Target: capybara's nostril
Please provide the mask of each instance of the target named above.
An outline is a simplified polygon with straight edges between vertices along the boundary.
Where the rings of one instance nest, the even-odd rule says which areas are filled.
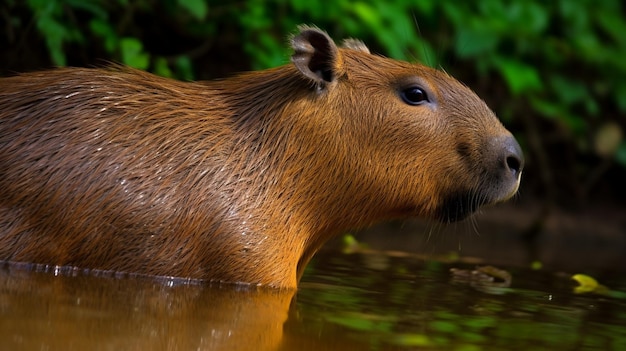
[[[506,138],[504,147],[505,151],[504,164],[506,170],[510,172],[515,179],[519,178],[524,166],[524,158],[523,153],[520,146],[513,136]]]

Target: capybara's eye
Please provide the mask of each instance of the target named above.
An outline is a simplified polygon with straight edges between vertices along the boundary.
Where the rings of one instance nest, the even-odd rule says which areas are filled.
[[[422,88],[416,87],[411,87],[403,90],[401,93],[403,99],[407,104],[414,105],[419,105],[425,102],[429,102],[426,92]]]

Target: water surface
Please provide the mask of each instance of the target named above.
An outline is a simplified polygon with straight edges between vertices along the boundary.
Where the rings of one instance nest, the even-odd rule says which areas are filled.
[[[517,252],[519,243],[490,248],[496,256],[476,259],[458,252],[443,256],[431,251],[430,255],[417,255],[412,249],[402,250],[402,245],[395,245],[395,250],[381,250],[379,246],[347,255],[331,245],[316,256],[308,268],[298,290],[282,292],[246,286],[197,284],[181,281],[122,276],[96,276],[82,274],[78,271],[64,272],[52,269],[40,271],[7,265],[0,265],[0,350],[346,350],[626,350],[626,299],[618,293],[626,291],[626,278],[622,265],[609,264],[602,266],[586,263],[577,251],[569,254],[586,270],[546,263],[541,270],[532,270],[523,261],[501,259],[508,252]],[[510,273],[512,280],[510,286],[486,286],[456,279],[450,272],[450,268],[471,270],[483,264],[491,264]],[[570,277],[575,273],[585,273],[597,279],[617,295],[578,294],[573,291],[576,284]],[[488,244],[490,236],[484,233],[472,240]],[[390,233],[386,240],[395,240]],[[613,255],[607,249],[605,256]]]

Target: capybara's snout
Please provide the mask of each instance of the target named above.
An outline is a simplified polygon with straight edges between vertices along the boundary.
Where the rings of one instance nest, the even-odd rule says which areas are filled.
[[[476,148],[461,141],[457,146],[457,152],[467,167],[456,167],[464,170],[456,174],[448,174],[449,178],[453,181],[456,179],[457,184],[450,185],[451,188],[458,187],[458,191],[452,192],[444,200],[439,210],[439,219],[445,222],[452,222],[464,219],[482,206],[498,203],[508,200],[516,194],[519,187],[525,160],[521,147],[513,135],[507,131],[503,134],[491,137],[483,144]]]
[[[515,182],[519,184],[520,177],[524,166],[524,158],[523,153],[519,144],[514,137],[510,136],[511,137],[506,138],[503,144],[505,152],[504,151],[505,166],[506,164],[505,170],[517,181]]]
[[[498,139],[496,146],[499,150],[499,153],[497,157],[497,164],[500,167],[496,167],[495,171],[500,173],[499,177],[501,178],[502,187],[501,192],[493,201],[496,202],[507,200],[515,194],[519,186],[521,175],[524,165],[524,158],[522,150],[516,139],[512,135],[508,135]]]

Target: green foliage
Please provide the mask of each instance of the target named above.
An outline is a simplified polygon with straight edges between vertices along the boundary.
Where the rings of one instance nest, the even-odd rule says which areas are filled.
[[[206,1],[202,0],[178,0],[178,5],[183,8],[187,10],[191,14],[198,20],[202,20],[206,18],[208,11],[208,5]]]
[[[128,26],[130,17],[121,19],[113,14],[120,10],[132,15],[134,12],[147,11],[156,2],[140,0],[136,1],[120,0],[108,2],[104,0],[28,0],[27,4],[33,16],[34,21],[46,44],[52,63],[58,66],[64,66],[68,64],[67,60],[68,48],[75,45],[102,49],[107,57],[100,58],[119,62],[135,68],[153,71],[164,76],[193,79],[191,62],[184,54],[173,58],[168,58],[148,52],[144,46],[143,38],[125,33],[124,26]],[[166,0],[158,3],[178,14],[183,13],[190,15],[195,21],[203,21],[208,15],[208,3],[203,0]],[[183,14],[177,17],[187,19]]]
[[[80,33],[73,28],[67,26],[62,22],[63,8],[64,1],[60,0],[29,0],[28,3],[36,19],[36,24],[38,31],[45,34],[44,38],[52,59],[55,64],[62,66],[66,64],[66,60],[63,48],[64,42],[78,41],[82,41],[82,37]],[[68,1],[68,3],[77,6],[81,6],[74,2]]]
[[[56,65],[67,65],[70,51],[85,47],[98,54],[97,58],[115,61],[163,75],[184,79],[196,79],[200,63],[199,58],[215,61],[218,56],[214,51],[208,58],[201,56],[221,43],[231,51],[236,48],[244,55],[232,54],[251,69],[260,69],[289,63],[288,36],[296,31],[299,24],[313,24],[328,31],[336,39],[352,37],[364,40],[373,51],[402,60],[417,60],[436,67],[442,67],[478,91],[518,135],[531,160],[548,160],[535,166],[542,168],[551,166],[550,160],[559,157],[552,148],[565,146],[579,155],[605,160],[607,156],[595,154],[592,142],[602,125],[612,121],[622,132],[626,125],[626,28],[623,3],[619,0],[581,1],[559,0],[548,2],[537,0],[516,1],[488,0],[473,2],[454,1],[368,0],[341,0],[322,2],[303,0],[249,0],[227,4],[214,0],[28,0],[26,4],[36,28],[47,47],[50,61]],[[575,183],[586,183],[585,175],[598,166],[592,162],[588,164],[570,164],[565,172],[579,176]],[[620,145],[609,158],[626,169],[626,140],[620,139]],[[541,128],[551,127],[553,138],[548,140]],[[15,13],[10,7],[20,7],[19,2],[9,1],[7,13]],[[178,42],[190,41],[198,47],[188,48]],[[149,27],[144,27],[147,18],[156,22]],[[28,22],[15,16],[13,24]],[[160,41],[163,34],[172,34],[169,40]],[[159,24],[167,25],[167,31],[162,31]],[[540,142],[526,144],[535,139]]]
[[[132,67],[144,70],[148,68],[149,60],[149,55],[143,51],[143,45],[141,41],[136,38],[129,37],[127,38],[122,38],[119,43],[119,47],[121,51],[122,62]]]

